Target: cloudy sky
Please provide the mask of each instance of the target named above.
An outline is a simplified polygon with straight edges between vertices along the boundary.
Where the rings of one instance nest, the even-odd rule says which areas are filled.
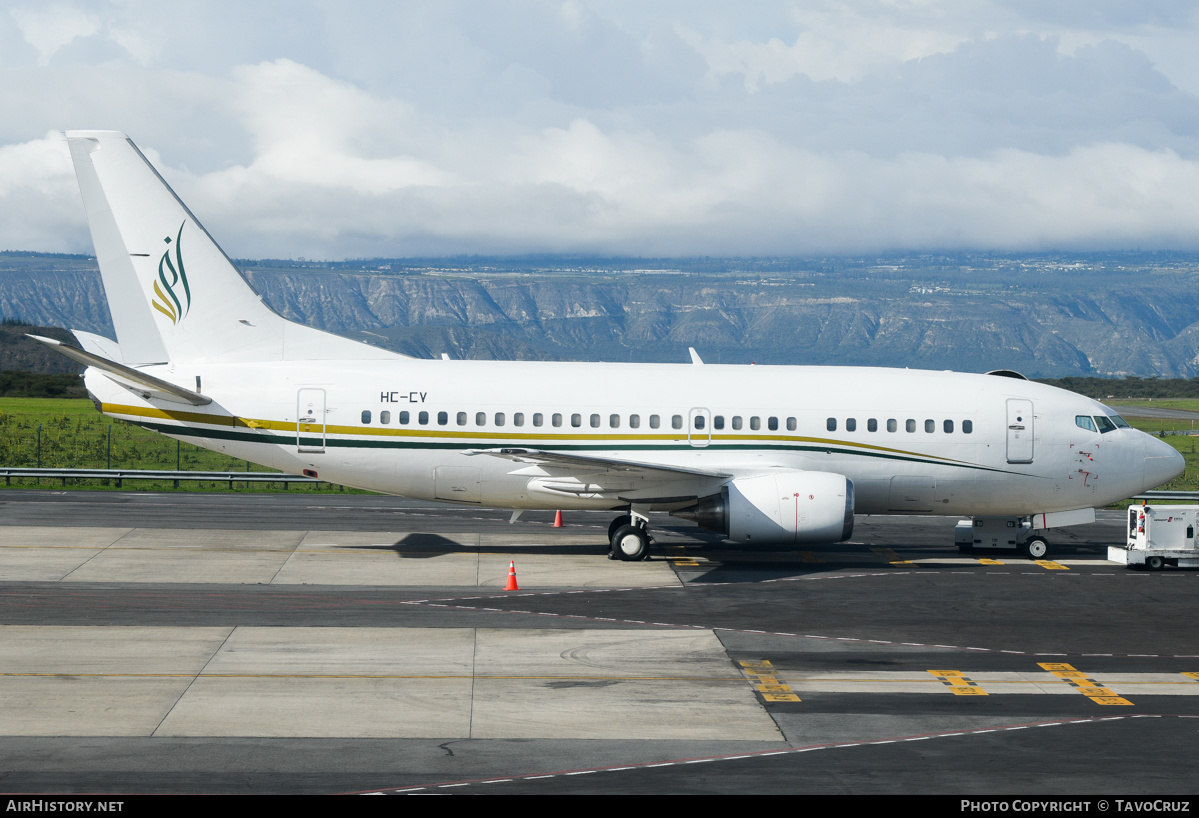
[[[0,249],[91,252],[81,204],[60,130],[105,127],[127,132],[232,256],[339,258],[471,253],[577,252],[634,255],[771,255],[945,248],[1028,249],[1199,248],[1199,5],[1190,0],[813,0],[736,4],[723,0],[271,1],[7,0],[0,8]]]

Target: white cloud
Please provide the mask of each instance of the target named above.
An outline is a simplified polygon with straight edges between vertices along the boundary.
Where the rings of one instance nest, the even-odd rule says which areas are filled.
[[[553,250],[680,254],[845,252],[919,247],[1198,246],[1199,99],[1157,68],[1173,53],[1173,72],[1194,62],[1178,44],[1193,41],[1199,19],[1178,5],[1170,15],[1133,13],[1108,5],[1051,13],[1023,0],[882,0],[761,3],[750,11],[704,0],[649,5],[611,0],[509,3],[241,3],[202,0],[170,8],[140,0],[98,1],[43,13],[31,4],[0,12],[0,41],[26,49],[0,68],[0,201],[8,214],[0,235],[14,249],[88,249],[81,208],[65,154],[49,151],[42,136],[49,128],[108,127],[128,131],[231,254],[323,257]]]
[[[23,36],[38,52],[38,65],[45,66],[58,51],[78,38],[88,37],[98,32],[102,26],[96,17],[73,6],[59,4],[44,6],[32,4],[11,9],[11,14]]]
[[[727,41],[718,37],[708,38],[696,31],[683,28],[680,34],[707,60],[709,76],[742,75],[747,89],[752,93],[762,86],[785,81],[800,74],[816,81],[852,82],[883,69],[892,68],[903,62],[950,51],[971,38],[964,27],[944,27],[944,19],[925,19],[923,12],[906,19],[885,12],[894,10],[895,3],[873,3],[861,8],[854,4],[821,3],[814,6],[797,6],[794,13],[799,32],[791,42],[774,36],[765,41],[749,39]]]
[[[333,80],[287,59],[234,70],[239,93],[233,104],[242,114],[243,122],[253,137],[258,151],[251,170],[283,182],[298,182],[324,187],[342,187],[370,195],[413,186],[447,184],[452,177],[438,170],[432,163],[409,156],[376,155],[379,150],[394,149],[406,140],[393,137],[411,127],[410,109],[398,101],[377,99],[349,84]]]
[[[23,143],[0,146],[0,209],[5,215],[0,221],[0,249],[90,250],[90,240],[83,220],[78,188],[70,163],[69,152],[61,134],[51,133],[43,137]]]

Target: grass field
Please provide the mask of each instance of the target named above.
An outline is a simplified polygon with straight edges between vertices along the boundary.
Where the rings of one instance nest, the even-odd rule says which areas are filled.
[[[1177,409],[1199,413],[1199,399],[1170,398],[1170,399],[1136,400],[1114,401],[1105,402],[1118,412],[1121,406],[1139,406],[1144,407]]]
[[[278,471],[184,443],[99,414],[89,399],[0,398],[0,465],[9,467],[154,469],[206,471]],[[173,481],[136,480],[124,483],[122,490],[160,491],[173,489]],[[201,491],[229,490],[229,482],[184,481],[179,490]],[[285,489],[282,483],[234,483],[234,491],[277,491]],[[341,486],[322,484],[292,484],[289,491],[345,491]],[[62,481],[13,478],[11,486],[60,485]],[[97,480],[69,480],[66,484],[79,488],[116,488]]]

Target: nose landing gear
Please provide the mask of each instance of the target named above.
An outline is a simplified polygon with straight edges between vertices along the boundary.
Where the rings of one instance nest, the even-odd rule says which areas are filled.
[[[1020,552],[1029,559],[1039,560],[1048,558],[1049,548],[1048,541],[1043,537],[1038,535],[1028,538],[1020,547]]]

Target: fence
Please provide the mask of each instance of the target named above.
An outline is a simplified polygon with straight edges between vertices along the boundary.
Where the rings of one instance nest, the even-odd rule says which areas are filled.
[[[140,470],[132,469],[100,469],[8,468],[0,467],[0,472],[5,478],[5,485],[11,485],[12,478],[62,479],[64,486],[68,479],[93,479],[114,480],[119,488],[125,480],[172,480],[177,488],[180,481],[228,482],[231,490],[235,482],[282,483],[285,491],[290,483],[301,483],[316,484],[324,482],[310,477],[268,472],[197,471]]]

